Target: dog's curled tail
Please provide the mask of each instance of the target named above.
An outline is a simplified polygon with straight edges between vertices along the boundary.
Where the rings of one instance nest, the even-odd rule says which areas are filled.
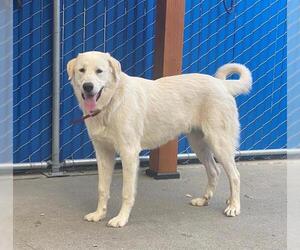
[[[235,63],[230,63],[222,66],[218,69],[215,75],[215,77],[219,79],[224,80],[224,83],[227,89],[233,96],[245,93],[247,93],[251,90],[252,84],[252,76],[250,70],[245,66],[241,64]],[[239,74],[240,78],[237,80],[227,80],[228,75],[232,74],[235,73]]]

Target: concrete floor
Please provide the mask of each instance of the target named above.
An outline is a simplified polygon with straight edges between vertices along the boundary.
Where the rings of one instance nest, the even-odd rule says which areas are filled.
[[[190,198],[185,195],[198,196],[206,184],[206,175],[204,169],[201,165],[178,166],[182,177],[177,180],[154,180],[144,175],[145,169],[140,169],[137,200],[128,225],[121,229],[107,228],[106,224],[108,219],[116,215],[120,206],[121,198],[122,175],[120,170],[116,170],[113,179],[111,197],[107,218],[103,222],[93,223],[84,221],[82,216],[95,209],[97,200],[97,172],[75,173],[68,177],[60,178],[47,178],[42,175],[26,176],[16,176],[14,182],[14,249],[54,249],[58,250],[71,249],[167,249],[286,249],[286,161],[262,161],[258,162],[246,162],[238,163],[242,181],[241,191],[242,214],[234,218],[228,218],[223,215],[226,199],[229,193],[228,183],[223,170],[215,196],[209,205],[201,208],[188,205]]]

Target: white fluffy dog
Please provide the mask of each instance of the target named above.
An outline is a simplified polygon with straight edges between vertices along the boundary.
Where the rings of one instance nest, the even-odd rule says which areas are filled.
[[[123,181],[122,206],[119,214],[108,222],[109,227],[123,227],[128,221],[135,200],[137,176],[137,171],[139,163],[139,154],[142,149],[153,149],[175,138],[182,133],[186,134],[193,150],[206,168],[208,181],[204,194],[199,198],[192,199],[191,204],[195,206],[207,205],[215,190],[220,172],[214,157],[221,163],[228,177],[230,185],[230,196],[227,202],[228,205],[224,212],[228,216],[237,216],[240,212],[240,177],[234,159],[235,152],[239,137],[239,128],[238,113],[234,96],[239,94],[246,93],[251,89],[252,79],[250,71],[244,66],[239,64],[226,64],[218,70],[215,77],[202,74],[187,74],[160,78],[154,81],[128,75],[121,71],[120,63],[107,53],[93,51],[80,54],[75,58],[69,61],[67,67],[68,74],[73,86],[75,94],[85,115],[96,115],[85,120],[88,132],[94,146],[98,163],[99,183],[99,193],[98,206],[95,212],[86,215],[85,219],[89,221],[99,221],[105,217],[116,152],[121,155],[123,170]],[[225,80],[230,73],[237,73],[241,76],[239,80]]]

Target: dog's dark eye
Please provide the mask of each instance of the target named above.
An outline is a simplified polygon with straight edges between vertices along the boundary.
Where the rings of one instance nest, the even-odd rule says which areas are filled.
[[[83,72],[84,74],[85,70],[84,68],[80,68],[79,70],[82,74]]]
[[[101,69],[97,69],[96,72],[98,74],[102,73],[103,71]]]

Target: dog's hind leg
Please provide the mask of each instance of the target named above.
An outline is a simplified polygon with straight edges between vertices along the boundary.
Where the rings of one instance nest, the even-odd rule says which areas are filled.
[[[212,152],[209,147],[205,140],[201,131],[196,131],[196,130],[191,132],[191,133],[187,135],[189,142],[193,150],[194,151],[201,162],[205,167],[208,179],[208,182],[203,196],[198,198],[195,198],[191,200],[191,204],[195,206],[203,206],[208,205],[209,200],[211,199],[216,188],[218,180],[220,174],[220,170],[215,161]]]
[[[214,135],[209,135],[214,138],[212,138],[210,146],[216,158],[222,165],[226,173],[229,180],[230,188],[230,197],[227,203],[228,205],[224,212],[227,216],[232,217],[240,214],[240,175],[236,166],[234,158],[235,149],[233,139],[226,135],[226,133],[219,134],[215,133]]]

